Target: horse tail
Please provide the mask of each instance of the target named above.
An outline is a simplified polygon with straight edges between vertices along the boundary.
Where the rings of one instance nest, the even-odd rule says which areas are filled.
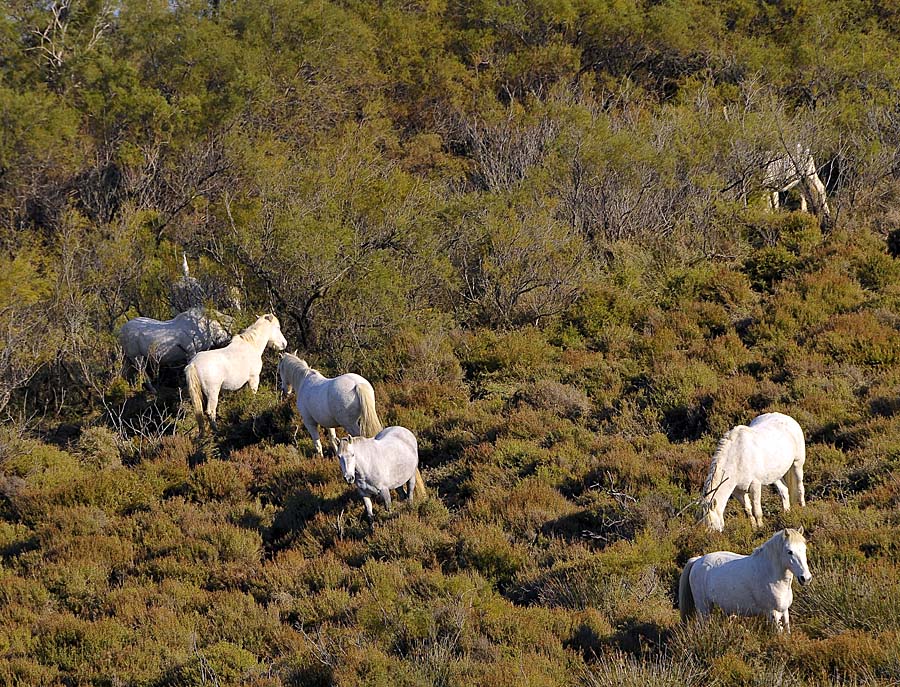
[[[383,429],[383,425],[378,417],[375,406],[375,398],[373,388],[369,383],[356,385],[356,392],[360,407],[360,419],[359,423],[361,432],[364,437],[374,437]]]
[[[695,613],[696,608],[689,578],[692,566],[700,557],[695,557],[688,560],[681,575],[679,583],[679,597],[678,599],[680,614],[682,621],[686,620]]]
[[[193,363],[189,363],[185,369],[185,375],[192,404],[200,433],[202,435],[204,431],[204,421],[202,389],[199,376]]]
[[[785,475],[785,479],[789,494],[789,502],[791,506],[795,506],[799,505],[799,482],[795,467],[796,464],[792,464]]]
[[[417,467],[415,475],[415,488],[416,492],[420,493],[422,500],[426,499],[428,496],[427,490],[424,481],[420,472]]]

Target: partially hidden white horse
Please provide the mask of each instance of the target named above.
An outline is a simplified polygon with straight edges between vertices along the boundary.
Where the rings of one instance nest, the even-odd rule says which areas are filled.
[[[186,363],[198,353],[227,342],[230,336],[227,330],[218,320],[228,321],[232,319],[214,311],[208,314],[203,308],[193,307],[179,314],[171,320],[161,321],[146,317],[138,317],[130,320],[121,327],[118,333],[118,339],[125,355],[135,366],[142,369],[147,363],[173,365]]]
[[[689,559],[680,577],[679,590],[679,607],[683,621],[695,613],[708,615],[714,605],[729,614],[747,615],[764,615],[774,622],[777,629],[790,632],[789,608],[793,602],[792,582],[795,576],[803,586],[808,584],[812,577],[807,562],[807,546],[801,528],[780,530],[748,556],[725,551],[720,551]]]
[[[214,429],[216,428],[216,411],[221,388],[231,391],[237,390],[249,383],[254,395],[258,389],[262,364],[262,354],[268,344],[279,350],[285,350],[287,343],[281,331],[278,319],[272,313],[258,317],[256,322],[239,334],[224,348],[198,353],[185,368],[185,376],[201,435],[204,429],[203,395],[207,396],[206,413]]]
[[[720,531],[724,528],[724,511],[730,496],[740,497],[753,526],[762,526],[761,485],[774,484],[779,494],[785,511],[790,509],[791,504],[805,506],[805,490],[803,484],[803,469],[805,461],[805,442],[802,429],[794,419],[781,413],[766,413],[755,418],[748,426],[738,425],[723,436],[713,457],[701,498],[702,518],[709,528]]]
[[[341,426],[351,436],[373,437],[382,430],[383,426],[376,412],[374,390],[371,384],[362,376],[352,373],[343,374],[334,378],[328,378],[309,366],[307,362],[290,353],[284,353],[278,366],[281,391],[288,394],[296,392],[296,406],[305,427],[313,439],[318,455],[323,455],[323,447],[319,437],[319,426],[327,429],[333,446],[337,441],[335,428]]]
[[[422,496],[426,496],[425,486],[418,468],[418,453],[417,440],[410,430],[400,426],[392,426],[384,429],[375,438],[342,438],[336,448],[342,473],[347,482],[356,486],[358,493],[362,496],[370,523],[374,520],[372,497],[377,496],[381,498],[387,509],[391,509],[391,499],[390,490],[405,486],[406,500],[412,503],[414,491],[418,489]]]
[[[800,194],[801,210],[807,212],[810,205],[813,213],[826,221],[830,221],[830,209],[827,202],[825,186],[818,174],[817,167],[809,148],[797,143],[794,149],[786,148],[784,154],[771,153],[764,172],[763,185],[769,189],[769,207],[776,210],[780,205],[779,194],[799,186]]]

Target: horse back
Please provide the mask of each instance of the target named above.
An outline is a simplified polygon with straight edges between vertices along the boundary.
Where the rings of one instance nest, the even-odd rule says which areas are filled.
[[[406,428],[401,426],[390,426],[385,428],[374,437],[373,441],[380,442],[384,445],[395,444],[405,446],[413,450],[417,456],[418,452],[417,441],[414,434]]]
[[[750,428],[754,430],[759,441],[764,444],[764,448],[773,453],[777,453],[782,456],[782,460],[789,461],[789,465],[798,462],[802,465],[805,460],[805,439],[802,429],[797,421],[785,414],[774,412],[760,415],[750,423]]]
[[[346,427],[348,423],[352,425],[358,423],[362,411],[357,390],[359,386],[371,386],[366,379],[356,373],[346,373],[330,379],[324,379],[323,386],[327,399],[327,413],[342,426]],[[322,411],[326,410],[323,406]]]
[[[180,333],[173,320],[161,321],[146,317],[138,317],[128,321],[119,330],[118,339],[126,354],[129,358],[146,357],[152,353],[163,362],[175,362],[179,360],[186,360],[189,355],[181,346],[181,340]]]
[[[378,487],[395,488],[406,483],[414,475],[418,465],[418,451],[415,436],[407,429],[396,425],[384,429],[374,438],[353,439],[357,454],[357,470],[363,470],[368,483]]]

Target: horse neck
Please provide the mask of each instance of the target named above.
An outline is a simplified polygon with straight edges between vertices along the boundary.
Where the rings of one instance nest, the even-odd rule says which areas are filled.
[[[370,463],[368,448],[362,438],[355,438],[353,441],[354,455],[354,472],[364,477],[368,475]]]
[[[268,343],[270,331],[261,321],[257,321],[238,336],[261,355]]]
[[[726,471],[731,461],[731,453],[734,445],[733,430],[723,437],[713,457],[711,467],[704,485],[704,496],[702,500],[706,507],[712,509],[712,500],[716,501],[716,510],[721,513],[735,487],[734,478],[728,478]]]
[[[298,392],[314,370],[308,366],[301,365],[299,359],[294,359],[288,358],[287,368],[291,383],[294,388],[295,392]]]
[[[783,581],[789,584],[793,581],[794,576],[788,565],[783,560],[781,555],[783,547],[778,534],[755,549],[752,555],[764,562],[771,582]]]

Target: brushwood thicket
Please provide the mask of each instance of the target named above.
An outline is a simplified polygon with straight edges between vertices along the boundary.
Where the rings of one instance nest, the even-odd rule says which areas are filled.
[[[889,685],[900,679],[900,8],[878,0],[383,0],[8,0],[0,13],[0,603],[0,684],[33,686],[354,685]],[[291,403],[275,393],[275,353],[267,353],[261,389],[223,395],[216,436],[201,443],[176,371],[163,371],[152,392],[124,374],[115,329],[137,314],[168,320],[184,253],[207,304],[233,317],[235,332],[263,312],[276,312],[291,348],[329,375],[355,370],[374,382],[380,418],[415,432],[430,499],[378,510],[373,530],[332,457],[317,458]],[[747,553],[779,527],[801,525],[807,532],[813,583],[795,592],[791,636],[778,636],[761,621],[714,616],[709,622],[680,623],[675,598],[680,569],[689,556],[723,548]],[[806,508],[783,514],[775,494],[764,495],[765,528],[755,531],[733,503],[722,535],[697,526],[695,502],[721,433],[768,410],[792,414],[807,433]],[[800,212],[796,190],[771,212],[763,179],[766,162],[798,142],[812,150],[829,194],[829,220]]]

